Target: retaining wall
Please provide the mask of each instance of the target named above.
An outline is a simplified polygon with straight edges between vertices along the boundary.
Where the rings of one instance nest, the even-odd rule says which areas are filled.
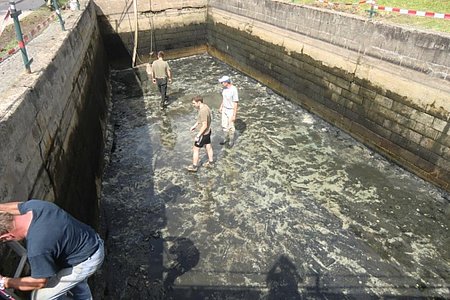
[[[202,52],[207,42],[206,33],[207,0],[182,0],[165,1],[161,0],[141,1],[136,1],[136,15],[132,1],[120,1],[96,0],[97,10],[99,22],[106,49],[111,60],[132,55],[137,35],[138,42],[136,46],[138,55],[145,56],[152,52],[156,52],[160,50],[168,50],[192,48],[192,52],[196,52],[195,48],[200,47]]]
[[[340,20],[338,24],[343,23],[341,15],[331,16],[323,11],[310,9],[278,1],[262,0],[237,0],[227,1],[209,0],[208,31],[209,52],[274,89],[288,98],[302,105],[408,169],[450,191],[450,123],[450,90],[447,77],[441,75],[447,72],[449,64],[448,48],[450,37],[439,34],[424,34],[393,26],[373,23],[348,16],[345,36],[355,38],[340,47],[344,41],[332,36],[341,34],[329,20]],[[379,32],[386,32],[385,46],[392,57],[379,59],[373,51],[376,47],[368,40],[358,40],[361,28],[366,28],[365,36],[371,36]],[[403,50],[417,57],[413,65],[403,66]],[[416,44],[416,48],[412,47],[409,37],[420,36],[423,45],[429,45],[428,50]],[[438,64],[440,72],[430,72],[418,66]],[[321,21],[308,23],[304,18],[316,19]],[[424,55],[434,49],[435,55]],[[400,47],[402,41],[406,41],[405,48]],[[359,44],[358,49],[354,49],[353,45]],[[397,52],[389,50],[396,48]]]
[[[108,67],[100,33],[93,4],[89,4],[84,11],[76,16],[65,15],[67,31],[62,32],[57,23],[28,45],[30,52],[35,54],[32,66],[33,73],[18,75],[18,83],[3,92],[2,106],[0,110],[0,135],[2,139],[0,146],[0,196],[3,201],[17,200],[22,201],[32,198],[38,198],[56,202],[82,221],[95,225],[98,210],[97,185],[101,173],[102,151],[104,142],[108,92]],[[14,71],[20,74],[19,68]],[[36,69],[42,64],[42,69]]]
[[[248,1],[238,0],[223,1],[219,0],[209,0],[209,7],[224,10],[233,14],[260,21],[289,31],[301,33],[303,35],[338,46],[343,49],[351,50],[361,55],[373,57],[399,65],[423,72],[431,76],[445,79],[450,81],[450,36],[446,34],[433,33],[397,26],[372,21],[366,18],[334,11],[290,3],[292,1],[272,0],[252,0]]]

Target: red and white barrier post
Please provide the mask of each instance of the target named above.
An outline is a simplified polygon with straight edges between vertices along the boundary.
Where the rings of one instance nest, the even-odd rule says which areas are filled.
[[[21,13],[20,9],[16,11],[15,0],[9,0],[11,16],[13,19],[15,28],[16,36],[22,56],[27,73],[31,73],[31,69],[30,66],[32,62],[32,58],[30,61],[28,58],[24,40],[23,41],[23,36],[20,24],[18,17]]]

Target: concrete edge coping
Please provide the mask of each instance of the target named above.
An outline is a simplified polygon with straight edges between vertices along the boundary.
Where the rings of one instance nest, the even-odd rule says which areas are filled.
[[[362,78],[367,79],[375,85],[407,97],[413,100],[425,109],[431,105],[444,108],[445,110],[450,111],[450,86],[447,81],[426,75],[420,72],[376,59],[368,56],[363,53],[358,53],[318,40],[259,21],[214,8],[209,12],[214,22],[220,23],[254,35],[267,42],[281,46],[285,48],[287,52],[300,52],[322,62],[325,65],[332,68],[336,67]]]
[[[7,118],[15,109],[19,105],[24,94],[34,86],[45,68],[54,60],[55,56],[63,43],[67,40],[69,35],[76,26],[80,20],[84,10],[77,11],[65,10],[61,14],[65,23],[65,31],[62,31],[61,26],[57,18],[39,35],[29,42],[26,47],[28,59],[33,59],[31,66],[31,75],[26,72],[21,53],[20,51],[0,64],[0,72],[2,79],[0,82],[0,94],[2,94],[2,99],[0,102],[0,122]]]

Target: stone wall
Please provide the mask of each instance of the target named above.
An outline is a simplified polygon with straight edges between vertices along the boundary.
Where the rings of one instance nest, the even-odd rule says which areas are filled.
[[[136,36],[136,27],[138,28],[137,35],[137,54],[144,56],[156,51],[188,48],[203,47],[206,43],[206,30],[207,0],[178,0],[170,1],[158,0],[136,1],[136,15],[132,0],[122,1],[95,0],[101,31],[109,57],[114,59],[132,55]]]
[[[19,84],[11,86],[4,94],[0,111],[0,135],[2,139],[0,146],[0,193],[2,201],[19,200],[23,201],[33,197],[56,202],[82,221],[95,225],[98,209],[97,182],[101,174],[102,151],[105,129],[108,94],[108,67],[93,4],[89,4],[84,11],[77,16],[65,15],[67,31],[61,31],[58,24],[52,24],[53,28],[49,28],[28,46],[35,55],[32,66],[33,74],[23,74],[18,78]],[[42,69],[35,69],[38,65],[42,65]]]
[[[440,51],[448,48],[450,38],[429,33],[426,42],[422,33],[392,26],[377,24],[349,17],[346,37],[356,37],[361,27],[367,28],[365,34],[369,36],[378,32],[386,32],[386,52],[397,47],[398,53],[390,52],[392,57],[382,60],[372,51],[375,47],[367,41],[348,41],[341,47],[336,39],[330,40],[333,33],[327,34],[325,29],[332,27],[327,20],[343,18],[340,14],[332,17],[319,10],[306,13],[304,8],[278,1],[248,0],[217,1],[211,0],[208,12],[208,39],[210,53],[262,82],[288,98],[298,103],[351,134],[356,138],[408,169],[450,191],[450,123],[450,89],[447,76],[439,76],[447,72],[449,55]],[[407,67],[403,66],[402,52],[408,49],[410,54],[415,53],[416,63]],[[420,34],[422,43],[415,48],[411,47],[409,38]],[[430,72],[419,67],[421,65],[439,65],[441,72]],[[320,17],[321,23],[304,23],[308,15]],[[435,49],[435,56],[427,57],[423,45],[429,45],[428,50]],[[402,51],[401,40],[406,40],[405,47]],[[356,50],[351,44],[360,45]],[[432,46],[441,43],[442,47]]]
[[[300,33],[305,36],[326,42],[355,52],[359,54],[376,58],[423,72],[431,76],[445,79],[450,81],[450,36],[446,34],[430,33],[425,31],[415,30],[372,21],[366,18],[323,9],[293,4],[286,0],[252,0],[248,1],[238,0],[224,1],[220,0],[210,0],[208,6],[227,11],[234,14],[263,22],[286,30]]]

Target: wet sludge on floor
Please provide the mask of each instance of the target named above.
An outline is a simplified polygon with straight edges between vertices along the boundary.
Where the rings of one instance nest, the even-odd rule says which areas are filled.
[[[390,297],[404,299],[427,297],[450,297],[450,278],[449,195],[411,174],[360,144],[343,132],[219,61],[206,54],[170,61],[175,80],[169,87],[170,105],[162,112],[159,107],[159,96],[156,90],[141,74],[139,79],[131,70],[115,71],[112,76],[114,144],[103,180],[101,201],[108,254],[101,275],[105,283],[104,290],[98,292],[106,299],[352,299]],[[213,110],[212,140],[216,163],[212,169],[201,168],[194,175],[183,168],[191,163],[193,137],[188,129],[196,122],[196,112],[191,104],[191,98],[199,93]],[[219,145],[221,134],[219,109],[221,86],[217,80],[223,75],[230,75],[240,94],[236,143],[232,148]],[[202,163],[208,161],[202,149]]]

